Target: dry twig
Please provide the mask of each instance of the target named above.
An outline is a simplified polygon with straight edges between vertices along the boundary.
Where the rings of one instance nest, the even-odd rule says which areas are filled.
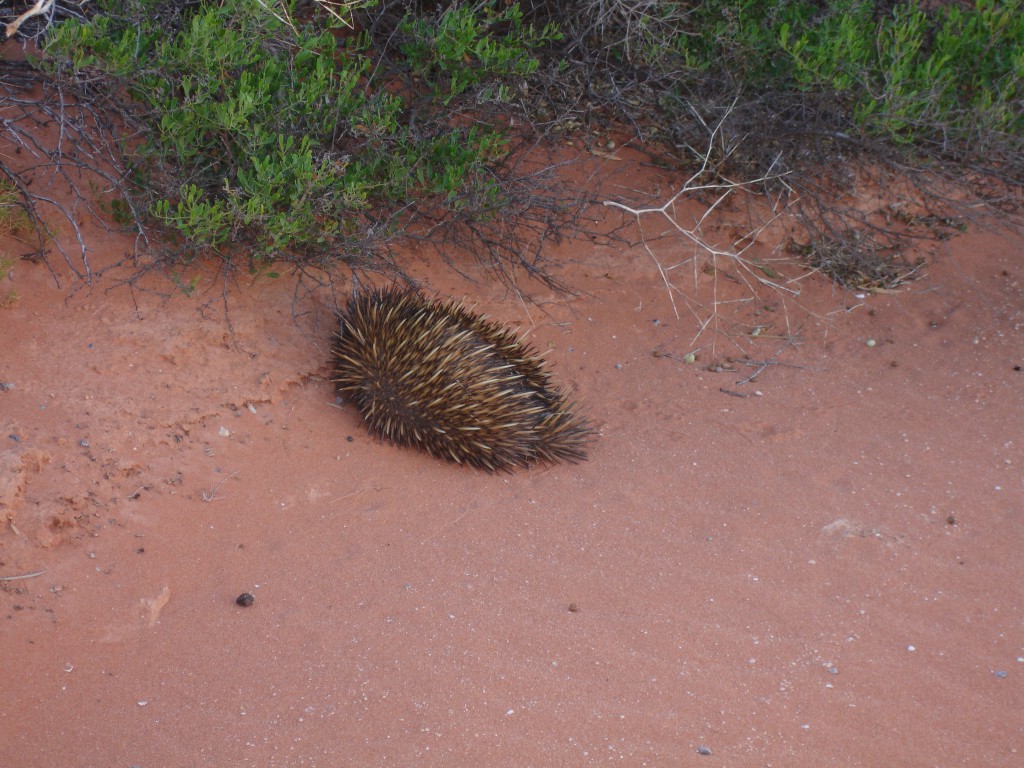
[[[216,494],[219,489],[225,482],[238,474],[238,471],[234,471],[225,477],[210,490],[204,490],[202,493],[202,497],[205,502],[211,502],[217,497]]]
[[[799,369],[804,367],[799,365],[788,363],[784,363],[774,358],[761,361],[739,361],[748,366],[756,366],[756,370],[749,376],[741,380],[736,382],[736,385],[743,385],[752,382],[765,370],[770,366],[775,365],[780,365]],[[786,349],[791,346],[795,347],[798,337],[795,335],[788,339],[779,349],[776,353],[775,358]]]
[[[34,6],[23,13],[6,25],[5,32],[6,38],[11,38],[16,34],[23,23],[34,16],[46,14],[51,10],[56,0],[37,0]]]
[[[0,582],[5,582],[26,579],[37,577],[46,573],[48,569],[44,569],[36,572],[10,576],[0,576]]]
[[[785,174],[775,174],[771,168],[759,177],[748,181],[734,181],[724,177],[712,165],[712,158],[721,139],[721,130],[732,108],[711,128],[698,116],[708,132],[708,141],[703,151],[695,151],[701,162],[699,167],[682,186],[661,205],[636,209],[619,201],[605,200],[604,205],[622,210],[635,216],[641,231],[641,243],[657,268],[667,291],[676,318],[681,317],[674,294],[679,294],[701,324],[695,339],[699,337],[716,318],[719,304],[717,288],[718,258],[727,259],[740,267],[740,280],[753,290],[756,284],[768,286],[775,290],[793,295],[798,293],[773,279],[773,272],[747,258],[745,254],[762,231],[774,221],[778,213],[726,247],[712,244],[704,234],[702,228],[711,216],[734,192],[782,178]],[[673,230],[712,259],[703,271],[714,278],[714,291],[711,311],[705,316],[694,310],[695,302],[673,284],[668,272],[681,264],[666,268],[656,256],[643,232],[641,219],[652,214],[667,221]],[[715,200],[692,225],[683,226],[676,211],[677,204],[684,198],[715,194]],[[696,258],[685,260],[693,262],[695,280],[698,273]],[[707,183],[700,180],[712,174],[716,179]]]

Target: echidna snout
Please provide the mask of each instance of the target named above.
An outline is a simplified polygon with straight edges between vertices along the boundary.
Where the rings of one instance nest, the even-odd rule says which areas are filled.
[[[508,330],[455,303],[426,299],[420,292],[392,287],[354,295],[342,315],[332,349],[337,389],[357,406],[370,433],[397,444],[418,447],[439,458],[492,471],[506,470],[539,462],[578,461],[586,459],[586,446],[594,438],[594,430],[576,411],[565,393],[552,386],[538,354]]]

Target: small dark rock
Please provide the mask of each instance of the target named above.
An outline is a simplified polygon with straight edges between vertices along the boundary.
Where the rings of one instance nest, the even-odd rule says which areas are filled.
[[[708,756],[713,754],[711,748],[702,745],[697,747],[697,754],[704,756]]]
[[[236,604],[243,607],[247,607],[252,605],[255,601],[255,597],[250,593],[246,592],[239,595],[236,599]]]

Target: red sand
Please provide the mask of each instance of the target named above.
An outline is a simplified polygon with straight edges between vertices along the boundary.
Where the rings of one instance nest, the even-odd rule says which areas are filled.
[[[643,247],[579,240],[556,249],[562,276],[582,297],[564,300],[526,282],[527,303],[478,274],[477,285],[417,261],[430,290],[478,303],[481,312],[523,330],[547,354],[556,381],[571,388],[602,433],[587,463],[490,476],[371,440],[326,379],[330,322],[326,309],[293,318],[291,278],[231,286],[225,321],[221,281],[207,274],[191,298],[152,275],[132,290],[107,277],[58,289],[45,266],[18,261],[0,287],[18,292],[0,322],[0,576],[41,575],[0,582],[0,766],[155,766],[1015,766],[1024,764],[1024,397],[1024,234],[991,224],[925,248],[927,276],[894,294],[857,298],[813,275],[793,285],[799,297],[725,280],[736,265],[719,259],[721,303],[709,328],[712,277],[686,263],[671,272],[679,318],[653,259]],[[100,266],[131,248],[130,240],[90,230],[91,258]],[[657,258],[665,268],[695,255],[684,239],[671,237],[658,242]],[[776,254],[785,235],[782,224],[762,233],[749,256]],[[633,187],[669,189],[674,180],[637,177]],[[597,208],[594,215],[620,222],[620,212]],[[243,591],[256,596],[250,608],[235,605]],[[754,382],[738,383],[770,361]]]

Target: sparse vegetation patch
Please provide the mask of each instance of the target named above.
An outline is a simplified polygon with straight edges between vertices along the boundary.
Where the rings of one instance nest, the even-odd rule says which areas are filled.
[[[559,186],[555,164],[541,165],[527,153],[568,134],[587,142],[606,130],[627,131],[662,164],[772,197],[771,210],[786,209],[804,228],[801,253],[880,255],[899,231],[867,222],[872,213],[837,201],[852,175],[912,169],[920,215],[946,217],[951,201],[938,190],[955,183],[994,210],[1017,206],[1024,168],[1024,11],[1021,0],[934,3],[796,0],[767,4],[751,0],[508,2],[500,0],[449,3],[156,0],[57,2],[18,23],[13,32],[40,45],[29,60],[43,96],[32,102],[8,80],[5,107],[22,117],[4,123],[7,137],[42,159],[29,174],[49,165],[78,189],[83,206],[97,218],[138,232],[138,245],[179,269],[201,255],[216,255],[224,265],[275,276],[277,262],[318,269],[367,269],[401,273],[394,244],[411,238],[474,253],[506,280],[519,270],[555,284],[544,257],[544,243],[570,231],[592,194]],[[27,137],[26,123],[41,116],[62,121],[70,143],[50,149]],[[34,222],[38,203],[58,204],[31,191],[26,177],[7,171]],[[87,193],[79,188],[82,169],[97,173],[102,183]],[[80,216],[63,210],[77,235]]]

